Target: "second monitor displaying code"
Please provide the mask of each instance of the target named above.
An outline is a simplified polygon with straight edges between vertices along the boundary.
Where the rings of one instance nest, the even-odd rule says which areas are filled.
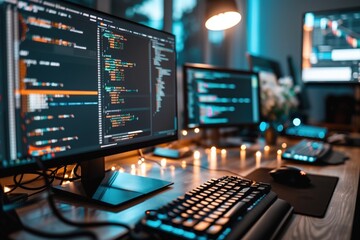
[[[187,125],[190,128],[202,126],[217,126],[221,125],[228,126],[234,126],[244,124],[249,124],[259,122],[260,115],[259,112],[259,86],[257,74],[249,72],[238,71],[209,67],[200,67],[184,66],[185,80],[185,90]]]

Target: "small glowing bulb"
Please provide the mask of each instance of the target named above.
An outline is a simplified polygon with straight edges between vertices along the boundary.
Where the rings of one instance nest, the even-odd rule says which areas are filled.
[[[293,125],[296,126],[302,125],[301,124],[301,119],[297,118],[294,118],[293,121]]]
[[[142,163],[141,159],[138,160],[138,165],[141,165],[143,162]]]
[[[111,171],[115,171],[116,167],[115,169],[115,166],[112,166],[111,169]]]
[[[11,188],[4,186],[3,190],[5,194],[6,193],[8,192],[12,189]]]
[[[121,173],[124,173],[125,172],[124,168],[120,168],[118,171]]]
[[[283,149],[287,148],[287,144],[284,142],[285,143],[281,143],[283,144],[281,145]]]
[[[195,128],[194,131],[196,134],[200,132],[200,129],[199,128]]]
[[[201,156],[200,152],[197,150],[195,151],[194,151],[193,155],[195,159],[199,159]]]
[[[182,130],[182,134],[183,136],[187,136],[188,134],[187,130]]]
[[[255,154],[255,161],[257,169],[259,166],[260,168],[261,162],[261,155],[262,155],[261,151],[257,151]]]
[[[215,146],[212,146],[211,148],[211,152],[216,152],[216,150],[217,150]]]
[[[242,144],[244,145],[241,145],[241,150],[246,150],[246,145]]]
[[[186,161],[183,160],[181,164],[182,168],[186,168]]]
[[[271,148],[267,145],[264,147],[264,151],[269,151],[270,149]]]
[[[167,162],[165,158],[164,157],[161,161],[161,163],[160,163],[162,167],[166,167],[166,164]]]
[[[70,175],[66,174],[65,173],[64,178],[68,178],[69,176]]]
[[[145,158],[143,157],[142,156],[140,160],[143,162],[145,162]]]
[[[131,169],[136,169],[136,168],[135,164],[131,164]]]
[[[277,151],[277,155],[281,155],[282,154],[282,150],[280,149],[278,150]]]
[[[225,150],[227,149],[222,149],[221,152],[222,155],[225,155],[227,151]]]

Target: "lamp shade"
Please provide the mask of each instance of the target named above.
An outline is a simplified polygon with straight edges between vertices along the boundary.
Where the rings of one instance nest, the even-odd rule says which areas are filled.
[[[206,5],[206,19],[205,25],[207,29],[212,30],[224,30],[232,27],[239,23],[241,19],[241,15],[238,11],[235,0],[207,0]]]

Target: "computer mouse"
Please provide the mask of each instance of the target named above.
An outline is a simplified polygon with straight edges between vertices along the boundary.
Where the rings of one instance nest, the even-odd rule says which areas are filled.
[[[298,168],[290,166],[281,166],[281,167],[271,170],[269,173],[276,182],[287,185],[297,187],[305,187],[310,186],[311,181],[306,172]]]

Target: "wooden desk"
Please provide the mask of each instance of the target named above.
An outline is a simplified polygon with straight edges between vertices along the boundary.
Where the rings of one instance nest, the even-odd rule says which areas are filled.
[[[145,176],[173,181],[174,185],[164,190],[130,204],[125,205],[118,209],[108,209],[97,206],[71,201],[67,199],[58,199],[58,205],[64,216],[75,221],[114,221],[132,225],[140,219],[146,210],[160,207],[173,199],[198,186],[209,179],[232,174],[226,171],[210,170],[204,168],[229,170],[238,174],[246,175],[258,167],[269,167],[274,168],[285,163],[277,158],[276,152],[280,147],[272,147],[269,152],[264,151],[260,144],[240,153],[240,148],[228,149],[226,153],[221,153],[219,149],[216,154],[211,154],[210,150],[199,149],[200,158],[189,157],[182,160],[165,160],[151,156],[147,156],[147,160],[141,166],[137,164],[138,157],[133,157],[121,160],[108,161],[106,166]],[[322,166],[300,165],[308,173],[324,175],[337,176],[339,180],[325,216],[321,219],[295,214],[281,234],[281,239],[350,239],[352,230],[360,170],[360,148],[340,147],[334,147],[339,151],[345,152],[350,158],[345,164],[334,166]],[[17,210],[24,224],[46,231],[59,232],[74,229],[61,223],[50,211],[48,205],[45,200],[36,204]],[[126,231],[118,227],[102,227],[93,229],[101,239],[110,239],[122,234]],[[16,239],[38,239],[24,232],[17,232],[11,236]],[[255,152],[260,149],[262,153],[261,161],[256,161]],[[151,158],[157,162],[150,161]]]

